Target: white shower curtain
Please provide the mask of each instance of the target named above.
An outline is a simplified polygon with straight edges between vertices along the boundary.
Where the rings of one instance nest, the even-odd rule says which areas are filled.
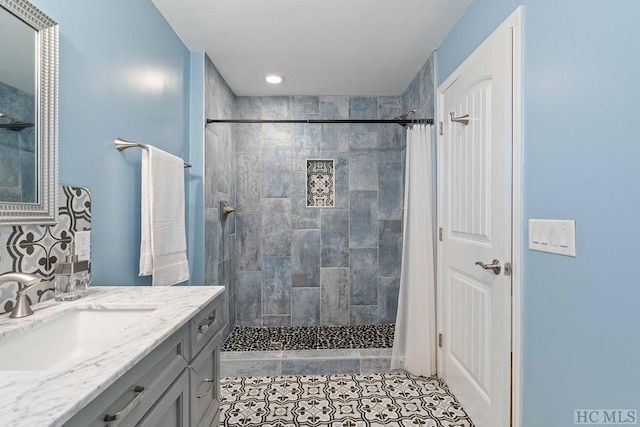
[[[406,162],[402,262],[397,314],[391,364],[392,371],[398,369],[408,371],[416,375],[428,376],[436,374],[435,317],[435,300],[432,201],[432,126],[416,125],[407,130]]]

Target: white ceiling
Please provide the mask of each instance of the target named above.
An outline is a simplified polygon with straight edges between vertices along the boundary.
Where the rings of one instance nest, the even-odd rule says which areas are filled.
[[[424,63],[441,42],[472,0],[190,0],[186,1],[166,0],[152,0],[190,51],[206,51],[235,94],[243,96],[290,95],[398,95],[403,93]],[[262,77],[270,72],[285,75],[285,83],[278,86],[267,86]]]

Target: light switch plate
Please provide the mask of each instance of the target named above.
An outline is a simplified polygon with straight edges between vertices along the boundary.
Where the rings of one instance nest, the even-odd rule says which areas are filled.
[[[90,261],[90,231],[77,231],[75,234],[75,253],[78,257],[78,261]]]
[[[529,249],[539,251],[576,257],[575,236],[575,220],[570,220],[529,219]]]

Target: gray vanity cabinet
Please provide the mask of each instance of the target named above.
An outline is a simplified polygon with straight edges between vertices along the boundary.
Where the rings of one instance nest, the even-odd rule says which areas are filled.
[[[217,334],[207,345],[192,362],[189,367],[191,403],[190,409],[191,415],[191,425],[194,427],[209,427],[213,425],[219,413],[219,403],[220,401],[219,388],[220,347],[223,336],[222,332],[218,332]]]
[[[162,396],[175,380],[188,367],[188,327],[183,327],[162,343],[154,350],[96,398],[64,425],[66,427],[134,427]]]
[[[191,361],[202,349],[202,348],[224,328],[228,322],[228,306],[226,293],[223,293],[193,317],[190,323],[190,349]]]
[[[189,378],[185,370],[166,392],[161,399],[156,402],[153,407],[144,417],[141,422],[136,425],[139,427],[185,427],[189,426]]]
[[[226,294],[223,293],[199,312],[185,325],[134,366],[65,424],[66,427],[217,427],[219,422],[219,385],[220,349],[223,337],[223,330],[228,321],[225,306]]]
[[[228,306],[225,293],[210,303],[193,318],[190,325],[191,360],[189,367],[191,402],[190,400],[191,427],[209,427],[219,425],[219,387],[220,349],[224,336],[224,328],[228,322],[228,315],[226,310]]]

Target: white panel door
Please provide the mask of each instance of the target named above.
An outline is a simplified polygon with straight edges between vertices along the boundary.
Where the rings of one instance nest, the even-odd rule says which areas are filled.
[[[505,427],[509,426],[510,391],[511,278],[505,275],[504,263],[511,262],[511,236],[512,62],[512,37],[509,28],[500,28],[455,72],[441,93],[441,111],[444,124],[441,151],[441,223],[444,234],[440,247],[441,289],[443,293],[444,317],[442,359],[442,375],[477,427]],[[475,263],[492,264],[496,259],[501,267],[498,275],[493,269],[485,269]],[[453,120],[469,114],[468,124]]]

